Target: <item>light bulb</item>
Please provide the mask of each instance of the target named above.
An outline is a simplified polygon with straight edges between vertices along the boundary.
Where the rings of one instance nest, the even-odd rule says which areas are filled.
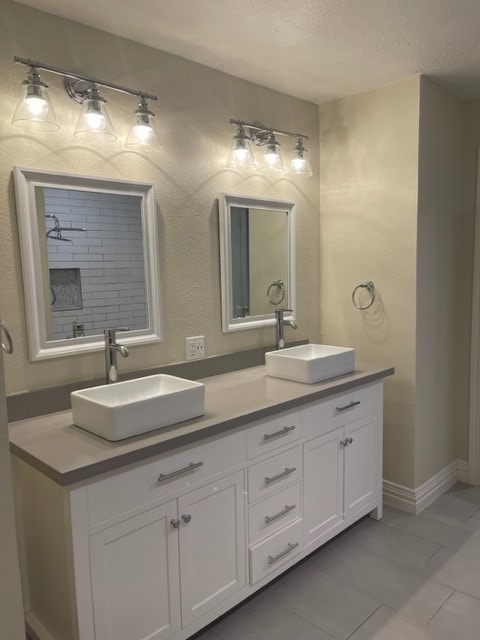
[[[277,151],[267,150],[265,154],[265,159],[267,163],[270,167],[274,167],[277,162],[279,157]]]
[[[306,163],[305,158],[294,157],[291,162],[292,170],[297,173],[302,173],[305,169]]]
[[[248,149],[243,147],[241,147],[233,150],[233,154],[236,161],[243,164],[244,163],[248,160],[250,153]]]
[[[153,131],[152,127],[148,124],[144,123],[139,123],[133,126],[133,130],[135,136],[141,144],[148,144],[152,141],[153,135]]]
[[[101,112],[89,107],[88,107],[84,114],[84,117],[88,128],[93,131],[97,132],[103,130],[105,123],[105,117]]]
[[[44,118],[48,110],[48,104],[45,98],[42,96],[29,95],[27,94],[24,99],[24,102],[28,112],[35,118]]]

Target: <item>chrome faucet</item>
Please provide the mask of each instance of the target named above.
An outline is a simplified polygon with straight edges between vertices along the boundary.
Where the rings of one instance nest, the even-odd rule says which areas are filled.
[[[129,352],[127,347],[116,342],[116,331],[128,331],[128,328],[124,327],[120,327],[116,329],[104,329],[105,341],[105,353],[106,375],[106,384],[114,383],[117,382],[118,373],[117,364],[117,352],[124,357],[128,356]]]
[[[291,309],[275,309],[276,333],[276,348],[277,350],[281,349],[285,347],[284,331],[284,327],[289,326],[293,329],[297,329],[297,325],[294,321],[290,320],[284,320],[284,312],[292,312]]]

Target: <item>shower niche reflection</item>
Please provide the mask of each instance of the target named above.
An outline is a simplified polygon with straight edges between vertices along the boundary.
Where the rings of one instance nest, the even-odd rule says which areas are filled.
[[[161,340],[160,298],[158,272],[158,243],[153,186],[149,184],[46,172],[29,169],[15,168],[15,179],[30,354],[32,360],[55,357],[102,349],[104,328],[128,327],[121,341],[129,345]]]

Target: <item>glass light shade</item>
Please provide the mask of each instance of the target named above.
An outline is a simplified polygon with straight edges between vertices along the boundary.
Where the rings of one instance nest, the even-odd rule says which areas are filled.
[[[238,132],[234,137],[228,161],[227,166],[234,169],[253,169],[257,166],[251,146],[251,142],[242,126],[240,126]]]
[[[154,114],[148,110],[147,106],[140,103],[139,107],[135,113],[134,121],[126,139],[125,146],[134,149],[148,150],[160,146],[160,143],[154,120]]]
[[[303,142],[301,138],[297,138],[297,142],[290,161],[290,171],[292,174],[301,175],[307,177],[312,176],[313,174],[310,163],[307,156],[307,151],[303,146]]]
[[[74,133],[75,136],[83,140],[96,140],[100,139],[111,140],[116,139],[116,135],[114,132],[110,118],[104,104],[105,102],[98,94],[97,90],[93,90],[83,101],[80,113]]]
[[[51,131],[59,128],[53,108],[50,102],[46,88],[43,84],[35,84],[29,81],[23,84],[23,94],[18,103],[12,119],[12,124],[19,127],[35,130]]]
[[[283,158],[280,151],[280,145],[273,136],[271,137],[267,144],[263,157],[262,167],[261,168],[262,172],[282,174],[285,172],[285,168]]]

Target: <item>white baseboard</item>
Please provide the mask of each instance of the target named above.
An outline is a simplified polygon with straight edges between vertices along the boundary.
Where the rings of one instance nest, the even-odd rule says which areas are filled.
[[[449,465],[416,489],[412,489],[399,484],[384,480],[383,483],[383,499],[385,504],[406,512],[414,514],[418,514],[435,501],[441,495],[445,492],[458,481],[467,482],[468,478],[468,463],[458,460]]]
[[[458,481],[464,483],[468,484],[469,482],[469,466],[468,462],[460,460],[458,460]]]

